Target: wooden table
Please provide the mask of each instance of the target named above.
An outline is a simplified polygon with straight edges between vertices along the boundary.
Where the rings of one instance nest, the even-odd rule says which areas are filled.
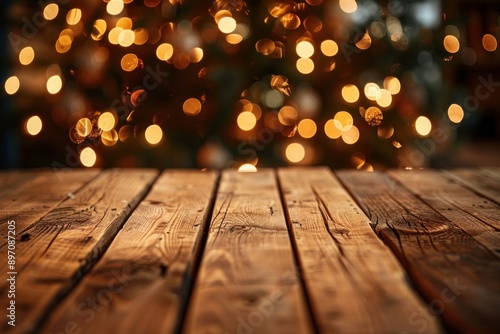
[[[0,173],[1,283],[0,301],[3,312],[15,300],[15,327],[8,325],[9,318],[3,314],[0,332],[83,333],[311,333],[439,333],[448,331],[470,333],[499,333],[500,322],[500,168],[376,172],[340,171],[333,173],[326,168],[287,168],[249,173],[182,170],[69,170],[65,171],[33,170]],[[9,245],[16,262],[11,269],[7,260]],[[8,233],[15,230],[15,238],[9,240]]]

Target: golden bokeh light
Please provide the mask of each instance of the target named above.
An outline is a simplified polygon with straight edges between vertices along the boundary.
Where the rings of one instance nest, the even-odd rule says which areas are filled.
[[[99,116],[97,124],[100,129],[104,131],[109,131],[113,129],[114,128],[116,124],[116,120],[114,115],[110,112],[104,112]]]
[[[188,98],[183,104],[183,111],[186,115],[190,116],[194,116],[198,115],[201,111],[202,107],[201,101],[195,98]]]
[[[332,139],[336,139],[340,137],[342,135],[342,131],[337,128],[333,119],[329,119],[325,124],[324,129],[326,136]]]
[[[43,11],[43,15],[45,19],[49,21],[55,19],[57,16],[59,12],[59,6],[55,3],[51,3],[46,5]]]
[[[35,115],[31,117],[26,121],[25,125],[25,129],[28,134],[34,136],[38,135],[41,131],[43,126],[42,121],[40,117]]]
[[[240,129],[244,131],[249,131],[253,129],[255,127],[257,120],[255,116],[252,112],[246,111],[242,111],[238,116],[237,120],[237,124]]]
[[[297,163],[303,160],[305,156],[305,150],[304,146],[299,143],[290,143],[286,148],[285,153],[286,157],[289,161],[293,163]]]
[[[379,126],[382,122],[383,118],[383,114],[381,110],[379,108],[372,106],[367,109],[364,116],[367,123],[372,126]]]
[[[300,136],[307,139],[310,138],[314,137],[317,131],[317,126],[313,119],[304,119],[299,122],[298,127],[298,132]]]
[[[392,103],[392,96],[390,92],[386,89],[380,89],[379,94],[379,95],[376,100],[380,107],[385,108],[389,107]]]
[[[355,44],[357,48],[358,48],[361,50],[367,50],[371,45],[372,41],[370,36],[367,31],[360,40]]]
[[[332,57],[336,55],[338,53],[339,49],[338,45],[335,41],[331,40],[325,40],[321,43],[320,47],[321,51],[325,56]]]
[[[339,0],[339,5],[342,11],[343,11],[348,14],[353,13],[357,10],[357,4],[355,0]]]
[[[122,17],[117,21],[115,26],[117,27],[121,27],[123,29],[128,30],[132,29],[133,25],[132,19],[131,19],[128,17]]]
[[[307,58],[311,57],[314,53],[314,47],[312,43],[308,40],[302,40],[296,44],[296,52],[299,57],[303,58]]]
[[[336,128],[341,131],[346,131],[350,129],[353,125],[354,120],[351,114],[345,111],[340,111],[335,114],[333,121]]]
[[[146,43],[148,41],[149,35],[148,30],[143,28],[139,28],[134,30],[135,37],[134,40],[134,44],[138,45],[142,45]]]
[[[88,167],[92,167],[96,163],[97,157],[96,153],[95,152],[92,148],[88,147],[86,147],[81,151],[80,156],[80,160],[83,166]]]
[[[280,21],[283,26],[287,29],[292,30],[296,29],[300,26],[301,22],[300,18],[295,14],[293,13],[287,13],[281,17]]]
[[[19,90],[20,86],[20,82],[18,77],[16,76],[12,76],[6,79],[4,86],[5,91],[8,95],[12,95],[14,94]]]
[[[394,127],[393,127],[390,125],[382,125],[377,128],[377,134],[379,138],[384,139],[388,139],[392,137],[394,133]]]
[[[97,19],[94,23],[92,30],[91,37],[93,40],[98,41],[102,39],[105,34],[107,28],[107,24],[105,20],[101,19]]]
[[[120,35],[123,30],[123,28],[119,27],[115,27],[109,31],[108,35],[108,39],[110,43],[114,45],[118,45],[119,43],[119,39]]]
[[[129,53],[129,54],[124,55],[121,60],[121,68],[125,71],[129,72],[132,71],[138,67],[139,61],[138,57],[134,54],[133,53]]]
[[[52,76],[48,79],[46,84],[46,88],[49,93],[53,95],[58,93],[62,88],[62,80],[60,76],[59,75],[56,75]]]
[[[238,168],[238,172],[257,172],[257,168],[253,165],[248,163],[242,165]]]
[[[82,13],[81,9],[77,8],[72,8],[74,9],[69,10],[66,17],[66,21],[68,25],[77,25],[80,21],[82,17]]]
[[[135,35],[133,31],[129,29],[125,29],[121,31],[118,37],[118,44],[123,47],[127,47],[131,46],[134,42],[135,38]]]
[[[344,100],[349,103],[353,103],[358,101],[360,94],[358,89],[355,85],[351,84],[346,84],[348,85],[343,86],[341,93]]]
[[[351,162],[352,164],[356,169],[360,169],[366,162],[366,157],[363,153],[359,152],[355,152],[351,157]]]
[[[34,49],[32,47],[28,46],[22,49],[19,54],[19,62],[23,65],[27,65],[31,64],[34,59],[35,55]]]
[[[113,129],[109,131],[103,131],[101,135],[101,140],[104,145],[108,146],[112,146],[116,144],[118,140],[118,133]]]
[[[385,78],[383,82],[383,87],[390,92],[391,95],[395,95],[399,93],[401,89],[401,84],[398,78],[391,76],[389,76]]]
[[[235,30],[237,26],[237,22],[236,21],[233,17],[227,16],[225,16],[220,19],[218,23],[218,29],[222,32],[226,34],[230,34],[231,33]]]
[[[432,125],[430,120],[427,117],[423,116],[419,116],[415,122],[415,127],[418,134],[422,136],[428,136],[432,129]]]
[[[497,40],[493,35],[489,34],[485,34],[482,39],[482,43],[483,47],[486,51],[492,52],[496,50],[497,48]]]
[[[238,44],[243,40],[243,36],[238,34],[228,34],[225,39],[229,44],[233,44],[234,45]]]
[[[263,39],[258,40],[255,45],[256,50],[260,53],[264,55],[272,55],[276,48],[276,46],[275,42],[267,38],[263,38]]]
[[[294,125],[297,123],[298,113],[296,109],[294,107],[290,106],[283,106],[280,110],[278,114],[278,119],[280,123],[286,126],[289,126]]]
[[[303,74],[309,74],[313,72],[314,68],[314,62],[309,58],[299,58],[296,63],[296,67],[299,72]]]
[[[196,63],[200,62],[203,58],[204,54],[203,49],[199,48],[200,47],[196,47],[189,51],[189,59],[191,63]]]
[[[351,127],[347,130],[342,132],[342,139],[346,144],[351,145],[355,144],[359,139],[360,135],[359,131],[357,127],[353,125],[352,127]]]
[[[81,118],[83,119],[79,119],[75,126],[75,129],[78,135],[82,137],[86,137],[91,133],[93,126],[91,120],[88,118]]]
[[[460,105],[456,104],[451,104],[448,109],[448,118],[449,118],[451,122],[459,124],[463,119],[464,117],[464,112],[462,107]]]
[[[159,45],[156,50],[156,54],[157,58],[164,61],[168,61],[172,56],[174,52],[174,49],[172,45],[168,43],[163,43]]]
[[[380,88],[376,83],[370,82],[366,84],[364,88],[364,93],[366,97],[370,100],[374,101],[378,99],[380,95]]]
[[[148,143],[152,145],[158,144],[162,139],[163,137],[163,132],[159,125],[153,124],[148,127],[145,132],[145,138]]]
[[[456,37],[452,35],[446,35],[443,41],[444,48],[445,48],[447,52],[451,53],[455,53],[459,51],[460,47],[460,43],[457,37]]]
[[[123,10],[124,8],[124,4],[123,0],[112,0],[110,1],[109,1],[106,7],[106,11],[111,15],[116,15],[120,14]]]

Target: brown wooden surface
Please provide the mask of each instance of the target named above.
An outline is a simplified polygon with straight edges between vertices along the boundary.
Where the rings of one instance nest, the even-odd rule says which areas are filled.
[[[328,169],[309,168],[305,169],[281,169],[278,174],[298,253],[299,261],[304,277],[305,285],[312,302],[312,307],[320,333],[394,333],[415,331],[410,322],[412,314],[424,308],[424,304],[407,285],[404,271],[394,256],[372,231],[369,220]],[[440,326],[434,317],[426,315],[424,319],[429,324],[421,333],[441,333]]]
[[[468,234],[410,192],[405,186],[395,183],[388,175],[380,173],[362,173],[355,171],[345,171],[337,173],[344,184],[370,218],[375,230],[398,257],[409,273],[414,283],[429,302],[430,308],[433,312],[443,316],[448,325],[456,331],[490,333],[496,332],[499,327],[498,307],[500,303],[500,263],[498,258]],[[415,174],[419,171],[408,171]],[[399,170],[395,173],[405,173]]]
[[[16,220],[16,328],[8,326],[6,316],[0,325],[0,333],[276,333],[438,333],[449,330],[453,333],[496,333],[500,327],[500,198],[500,169],[491,167],[440,171],[426,170],[374,172],[342,171],[332,173],[327,168],[260,170],[256,173],[239,173],[233,170],[223,171],[219,182],[218,173],[183,170],[167,170],[159,177],[155,170],[36,170],[0,172],[0,230],[2,234],[0,268],[4,276],[0,283],[0,306],[7,308],[7,221]]]
[[[184,171],[169,171],[163,173],[147,197],[140,204],[118,234],[103,257],[65,301],[61,303],[45,326],[45,332],[65,332],[65,327],[73,325],[84,333],[153,333],[157,332],[168,333],[173,332],[179,327],[184,305],[188,295],[201,242],[205,221],[215,189],[217,173],[211,172]]]

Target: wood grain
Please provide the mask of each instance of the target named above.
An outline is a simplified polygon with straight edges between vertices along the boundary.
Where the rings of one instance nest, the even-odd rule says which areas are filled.
[[[475,332],[494,333],[500,326],[500,319],[497,311],[500,304],[500,286],[497,281],[500,276],[500,263],[497,257],[469,235],[411,193],[404,187],[394,182],[386,175],[378,172],[372,173],[352,171],[342,171],[337,174],[371,220],[373,228],[398,257],[407,270],[415,285],[426,298],[429,303],[429,310],[436,314],[442,315],[448,327],[457,332],[471,333]]]
[[[0,200],[4,196],[11,192],[16,190],[19,187],[28,182],[42,173],[44,172],[40,170],[14,170],[10,171],[3,171],[0,175]]]
[[[151,170],[106,170],[82,188],[43,217],[26,231],[30,236],[28,241],[16,243],[16,269],[18,273],[16,284],[20,288],[16,294],[16,304],[17,318],[16,331],[27,332],[33,331],[58,300],[68,292],[100,257],[123,224],[129,214],[143,197],[158,173]],[[1,305],[5,305],[6,294],[2,292],[0,299]],[[4,332],[8,329],[6,322],[2,322],[0,331]]]
[[[296,269],[291,245],[274,173],[270,170],[262,170],[256,173],[238,173],[234,171],[224,171],[217,196],[208,238],[188,310],[183,330],[187,333],[308,333],[312,331],[306,302]]]
[[[495,202],[500,206],[500,168],[495,168],[492,167],[488,168],[480,168],[482,169],[474,168],[466,168],[444,171],[445,175],[456,182],[465,186],[483,196]]]
[[[160,177],[144,201],[142,201],[118,234],[103,257],[52,315],[42,332],[55,333],[64,332],[67,326],[72,326],[85,333],[171,333],[178,330],[184,305],[187,299],[201,243],[207,213],[213,197],[218,173],[193,171],[166,171]]]
[[[371,229],[369,220],[327,168],[288,168],[278,170],[279,178],[299,258],[299,263],[320,333],[388,333],[415,332],[411,318],[426,306],[407,284],[405,272],[392,253],[380,240]],[[420,333],[440,333],[441,329],[438,321],[425,313],[421,321],[426,321],[427,325]]]
[[[468,234],[480,243],[500,259],[500,206],[494,202],[474,192],[447,178],[444,172],[427,170],[407,172],[401,172],[397,170],[393,170],[387,173],[394,179],[405,186],[410,191],[451,221],[454,225]]]

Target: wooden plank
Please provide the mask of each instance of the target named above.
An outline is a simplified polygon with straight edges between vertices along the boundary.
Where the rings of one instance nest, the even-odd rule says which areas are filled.
[[[65,332],[68,325],[83,333],[156,333],[160,332],[169,333],[178,331],[180,320],[190,288],[205,226],[216,184],[217,173],[194,171],[167,171],[162,174],[145,200],[141,202],[112,243],[102,258],[77,287],[59,306],[49,319],[42,332],[51,333]]]
[[[16,329],[20,332],[29,332],[35,329],[55,303],[70,290],[99,258],[106,249],[133,209],[143,197],[156,177],[157,172],[149,170],[106,170],[77,192],[46,215],[26,231],[30,236],[28,240],[16,243],[16,269],[17,273],[16,286],[20,287],[16,293]],[[6,305],[7,294],[3,290],[0,295],[0,305]],[[1,322],[0,332],[5,332],[8,327],[7,322]],[[5,262],[0,262],[0,272],[7,272]]]
[[[500,168],[484,168],[480,169],[476,168],[463,168],[448,171],[444,171],[445,175],[456,182],[469,188],[470,189],[500,205]]]
[[[263,170],[256,173],[240,173],[228,170],[223,172],[207,241],[183,329],[184,333],[248,333],[252,332],[265,333],[308,333],[312,331],[306,302],[296,268],[289,236],[277,186],[274,172],[270,170]]]
[[[500,259],[500,206],[494,202],[482,197],[445,177],[442,172],[426,170],[412,171],[402,172],[398,170],[393,170],[388,173],[392,178],[404,185],[413,193],[452,222],[455,226],[464,231],[480,243]]]
[[[392,253],[380,240],[371,229],[369,220],[346,191],[326,168],[282,168],[278,173],[286,207],[292,228],[302,274],[317,324],[320,333],[405,333],[416,332],[411,320],[415,313],[424,308],[424,304],[406,282],[406,274]],[[425,313],[421,320],[428,325],[419,333],[438,333],[442,331],[439,321],[434,317]]]
[[[470,332],[493,333],[500,325],[497,309],[500,305],[500,286],[497,281],[500,276],[500,263],[497,257],[466,233],[458,228],[447,219],[413,195],[406,189],[392,181],[387,175],[377,172],[373,173],[350,171],[337,172],[341,180],[371,220],[375,230],[398,257],[407,270],[415,285],[429,302],[429,309],[433,312],[442,315],[447,325],[454,330],[461,332]]]
[[[23,185],[24,183],[28,182],[40,172],[33,171],[29,170],[30,171],[22,170],[14,170],[10,171],[2,171],[0,174],[0,198],[4,196],[10,192]]]
[[[94,169],[89,169],[85,170],[77,169],[62,171],[56,173],[50,170],[31,172],[19,172],[19,175],[26,177],[25,183],[21,181],[0,199],[0,235],[7,236],[7,222],[13,219],[16,223],[16,231],[19,236],[23,234],[25,230],[59,204],[70,196],[98,174],[100,170]],[[5,251],[7,238],[0,240],[0,250]]]

